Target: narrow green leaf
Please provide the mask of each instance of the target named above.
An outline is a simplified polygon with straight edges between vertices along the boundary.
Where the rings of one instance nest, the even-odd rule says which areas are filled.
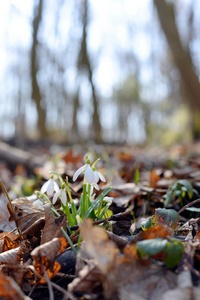
[[[139,183],[140,175],[139,169],[137,168],[136,167],[135,174],[135,180],[134,180],[136,185]]]
[[[108,194],[111,189],[111,187],[110,187],[106,189],[95,199],[96,200],[92,202],[91,205],[85,215],[85,217],[88,217],[93,210],[97,209],[98,205],[99,206],[102,196],[102,193],[104,198],[107,194]]]

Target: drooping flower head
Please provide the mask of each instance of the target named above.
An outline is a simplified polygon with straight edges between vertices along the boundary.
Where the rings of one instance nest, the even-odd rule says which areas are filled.
[[[59,188],[58,184],[54,181],[53,176],[52,174],[50,178],[50,179],[44,183],[41,189],[41,193],[44,194],[46,192],[48,196],[51,196],[55,190],[56,193],[59,189]]]
[[[55,194],[53,198],[52,202],[54,205],[57,201],[59,197],[64,206],[66,206],[67,197],[66,194],[65,188],[65,184],[63,183],[61,187],[62,188],[58,190]]]
[[[99,172],[96,170],[95,166],[99,159],[97,159],[93,164],[91,168],[90,163],[90,162],[87,156],[86,157],[86,164],[81,167],[75,172],[73,177],[73,181],[75,181],[81,173],[84,173],[84,178],[86,181],[88,183],[92,185],[97,189],[99,189],[99,188],[97,184],[99,180],[99,179],[105,182],[106,180],[104,176]]]

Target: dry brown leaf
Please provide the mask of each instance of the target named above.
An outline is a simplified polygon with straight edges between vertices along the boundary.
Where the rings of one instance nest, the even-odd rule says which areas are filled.
[[[43,271],[42,266],[44,266],[51,280],[55,275],[61,269],[61,265],[57,262],[55,260],[56,256],[59,252],[63,250],[63,248],[67,246],[67,242],[64,242],[64,239],[62,239],[54,238],[54,239],[41,245],[34,249],[31,253],[31,255],[34,261],[34,266],[37,272],[41,275],[43,275]],[[39,282],[41,283],[45,283],[47,281],[43,280]]]
[[[17,224],[20,228],[22,232],[23,235],[40,236],[40,231],[43,227],[44,225],[44,212],[41,210],[37,208],[29,201],[25,198],[19,198],[17,199],[12,201],[12,204],[14,208],[15,213],[15,217]],[[13,220],[13,218],[11,210],[8,203],[8,209],[10,213],[10,220]]]
[[[62,237],[63,235],[63,234],[60,228],[63,226],[66,227],[66,215],[62,215],[61,217],[57,218],[54,217],[51,210],[51,206],[50,204],[46,204],[45,206],[44,204],[45,218],[45,225],[41,235],[41,244],[43,244],[51,240],[52,238],[57,237]]]
[[[80,162],[82,162],[83,158],[83,156],[81,155],[73,155],[73,152],[71,148],[62,158],[65,162],[65,163],[69,163],[76,164]]]
[[[74,292],[77,291],[87,291],[92,288],[91,281],[94,287],[96,283],[99,287],[100,282],[101,282],[106,299],[112,299],[118,296],[120,300],[139,299],[160,300],[162,294],[168,290],[176,287],[176,275],[157,264],[152,264],[147,260],[142,260],[138,258],[136,246],[134,243],[124,248],[124,255],[119,255],[116,248],[111,241],[109,241],[104,229],[96,227],[92,227],[91,222],[88,220],[81,225],[81,231],[84,241],[84,246],[77,255],[77,260],[83,259],[82,265],[79,263],[79,269],[78,278],[69,285],[69,290]],[[80,272],[81,267],[83,271]]]
[[[18,252],[19,254],[20,248],[21,247],[17,247],[17,248],[9,250],[0,254],[0,264],[8,264],[12,265],[13,264],[17,264],[19,261]]]
[[[175,289],[167,291],[162,295],[161,300],[175,299],[178,300],[199,300],[200,298],[200,288],[198,287],[194,287],[192,284],[190,271],[184,271],[178,275],[178,287]]]
[[[91,262],[88,264],[83,266],[83,267],[79,273],[79,277],[75,278],[71,284],[69,284],[68,288],[70,292],[78,292],[83,293],[86,291],[94,292],[98,290],[97,289],[101,288],[102,286],[103,277],[101,271]]]
[[[15,242],[14,242],[7,236],[5,236],[3,240],[3,252],[13,249],[19,246],[19,241]]]
[[[110,241],[108,235],[104,229],[99,227],[94,227],[92,226],[92,222],[89,218],[80,226],[81,234],[86,245],[87,252],[90,256],[96,260],[99,269],[104,273],[106,273],[113,265],[116,258],[116,254],[118,253],[118,250],[114,242]]]
[[[24,295],[20,288],[15,281],[15,280],[10,277],[4,275],[3,272],[0,271],[0,299],[3,300],[32,300],[29,297]]]
[[[173,236],[173,230],[169,227],[161,224],[157,226],[149,228],[145,231],[140,232],[136,237],[134,241],[135,242],[142,240],[157,238],[166,238],[168,236]]]
[[[156,188],[157,186],[157,182],[161,179],[159,175],[157,174],[155,170],[152,170],[150,174],[150,185],[152,188]]]

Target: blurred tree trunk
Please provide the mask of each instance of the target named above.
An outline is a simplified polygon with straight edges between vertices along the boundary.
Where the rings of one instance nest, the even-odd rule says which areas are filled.
[[[72,133],[72,137],[71,137],[73,142],[78,142],[80,139],[78,128],[77,119],[78,110],[80,105],[79,102],[79,89],[78,89],[74,98],[73,99],[73,110],[72,127],[71,131]]]
[[[39,26],[41,22],[42,18],[43,0],[39,0],[39,1],[38,5],[35,5],[34,10],[34,14],[32,26],[33,30],[32,37],[31,58],[31,68],[32,90],[32,98],[35,102],[37,110],[38,116],[38,128],[41,139],[47,136],[46,121],[46,112],[44,108],[42,107],[41,102],[42,98],[40,89],[37,77],[38,70],[39,70],[37,53],[38,43],[37,35],[38,35]]]
[[[88,72],[89,79],[92,91],[93,105],[93,113],[92,124],[94,131],[95,137],[94,135],[94,140],[99,143],[102,142],[102,134],[101,125],[99,117],[99,106],[95,88],[93,80],[93,72],[91,64],[89,57],[87,45],[87,34],[88,14],[88,0],[84,0],[84,4],[82,20],[83,24],[83,31],[82,35],[81,48],[79,54],[78,63],[78,67],[81,71],[81,68],[85,68]]]
[[[156,7],[161,25],[164,32],[175,63],[180,73],[183,85],[185,90],[187,94],[187,103],[192,113],[193,121],[192,119],[193,132],[194,138],[200,138],[200,121],[199,123],[200,115],[200,85],[199,81],[198,76],[195,72],[194,68],[189,51],[185,50],[182,44],[176,23],[174,9],[174,4],[170,2],[163,0],[153,0]]]

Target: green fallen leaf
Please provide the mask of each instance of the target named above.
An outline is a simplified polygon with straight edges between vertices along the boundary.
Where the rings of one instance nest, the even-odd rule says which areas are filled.
[[[153,239],[150,239],[142,241],[137,242],[136,248],[137,246],[138,255],[142,258],[146,256],[151,256],[157,254],[163,250],[167,244],[169,242],[165,239],[161,238],[157,238]]]
[[[152,221],[156,223],[154,224],[164,224],[170,227],[175,230],[177,227],[178,223],[180,219],[180,217],[178,213],[175,210],[171,209],[161,208],[157,208],[156,210],[156,214],[152,217]]]
[[[174,268],[179,262],[181,258],[182,254],[184,251],[184,247],[182,243],[180,242],[175,241],[171,242],[168,242],[166,246],[165,247],[164,251],[166,255],[166,257],[165,261],[166,265],[170,268]]]

